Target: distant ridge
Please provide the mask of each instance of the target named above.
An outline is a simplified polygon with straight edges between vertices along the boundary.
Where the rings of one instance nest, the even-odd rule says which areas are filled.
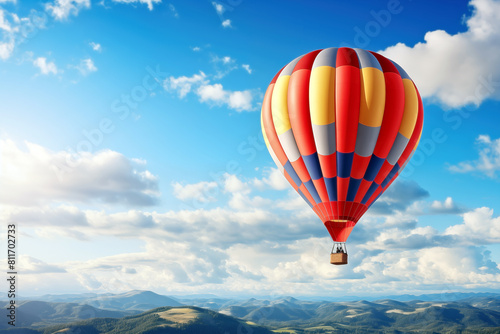
[[[30,300],[38,300],[50,302],[73,302],[90,305],[97,308],[112,310],[136,310],[143,311],[158,307],[167,306],[182,306],[182,303],[171,297],[157,294],[151,291],[143,290],[134,290],[116,294],[109,293],[101,294],[90,293],[78,294],[46,295],[38,297],[31,297]]]
[[[85,299],[83,302],[87,304],[101,309],[118,310],[148,310],[159,307],[166,306],[184,306],[179,302],[169,297],[157,294],[151,291],[145,291],[135,290],[129,292],[111,295],[101,296]]]

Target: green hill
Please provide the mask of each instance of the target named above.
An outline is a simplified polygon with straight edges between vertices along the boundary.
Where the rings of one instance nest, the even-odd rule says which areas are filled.
[[[238,333],[271,334],[271,331],[263,327],[241,320],[212,311],[195,307],[161,307],[137,315],[124,317],[120,319],[112,318],[106,318],[92,319],[69,324],[48,327],[39,331],[45,334],[54,333],[69,333],[90,334],[99,333],[114,334],[123,333],[132,334],[139,333],[143,334],[166,333],[178,334],[185,333],[221,334]]]

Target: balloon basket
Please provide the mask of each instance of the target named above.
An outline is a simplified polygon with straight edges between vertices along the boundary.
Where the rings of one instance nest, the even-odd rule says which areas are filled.
[[[344,265],[348,263],[348,259],[347,248],[345,242],[334,242],[330,258],[330,263],[336,265]]]
[[[332,253],[330,257],[330,263],[336,265],[344,265],[348,263],[348,254],[346,253]]]

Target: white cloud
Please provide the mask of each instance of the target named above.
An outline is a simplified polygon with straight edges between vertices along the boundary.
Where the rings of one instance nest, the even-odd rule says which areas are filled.
[[[216,2],[212,2],[212,4],[214,7],[217,13],[218,14],[220,15],[224,13],[225,9],[223,5],[219,3]]]
[[[493,0],[471,0],[470,4],[473,8],[473,13],[466,21],[467,31],[451,35],[442,30],[438,30],[427,32],[423,42],[418,43],[412,47],[399,43],[380,52],[400,64],[416,83],[423,97],[434,98],[448,107],[457,108],[469,104],[479,105],[483,101],[488,98],[500,99],[500,60],[497,56],[500,52],[500,2]]]
[[[164,81],[163,86],[167,91],[177,91],[180,98],[184,98],[191,90],[193,86],[196,86],[207,82],[206,75],[200,70],[199,74],[195,74],[190,77],[182,76],[176,78],[176,77],[171,76]]]
[[[0,30],[3,30],[2,37],[3,37],[0,41],[0,59],[5,60],[11,57],[14,51],[16,46],[29,37],[28,33],[32,34],[40,29],[44,29],[47,19],[47,14],[32,10],[30,11],[28,16],[20,18],[17,14],[8,12],[7,10],[0,8]]]
[[[435,212],[450,212],[451,210],[455,210],[457,207],[452,198],[453,197],[447,197],[444,202],[439,202],[441,201],[436,200],[432,202],[431,207]]]
[[[21,255],[19,259],[20,266],[20,270],[27,275],[32,274],[63,273],[67,271],[61,267],[57,265],[52,265],[44,262],[38,259],[31,257],[32,256]]]
[[[146,4],[149,10],[153,10],[153,4],[159,4],[163,1],[159,0],[112,0],[113,2],[129,4],[134,4],[138,3],[142,4]]]
[[[252,92],[250,90],[240,91],[229,91],[224,89],[222,85],[217,83],[212,85],[209,84],[200,86],[196,92],[199,97],[201,102],[209,102],[213,103],[217,105],[226,105],[230,108],[240,112],[253,110],[252,102],[253,98]]]
[[[467,240],[471,243],[482,245],[487,244],[500,243],[500,217],[493,217],[493,210],[485,207],[482,207],[470,212],[463,214],[463,223],[456,225],[447,228],[445,232],[446,235],[458,236]]]
[[[89,9],[91,5],[90,0],[56,0],[45,4],[46,10],[57,20],[62,20],[67,19],[71,15],[77,15],[81,9]]]
[[[0,202],[4,204],[25,205],[33,205],[54,202],[79,202],[88,203],[98,201],[108,203],[118,203],[130,205],[151,205],[156,203],[158,196],[158,179],[148,171],[140,169],[132,161],[121,154],[110,150],[105,150],[94,153],[82,152],[77,155],[67,151],[53,152],[39,145],[25,142],[27,151],[22,150],[13,142],[9,140],[0,141],[1,164],[0,185],[3,190],[0,194]],[[87,135],[97,140],[97,134],[89,132]]]
[[[210,182],[204,181],[194,184],[190,184],[184,185],[178,182],[172,183],[174,194],[176,197],[182,200],[196,200],[203,203],[212,202],[217,200],[212,194],[216,190],[218,186],[216,182]]]
[[[246,64],[242,64],[242,68],[245,69],[250,75],[252,72],[252,68],[251,70],[250,65]]]
[[[225,29],[226,28],[232,27],[231,22],[231,20],[230,19],[226,19],[222,21],[222,25]]]
[[[202,102],[220,106],[224,105],[239,112],[244,111],[249,111],[254,110],[253,103],[254,97],[252,91],[248,90],[242,91],[233,91],[225,90],[221,83],[211,84],[205,73],[201,72],[199,74],[195,74],[190,77],[185,76],[175,77],[171,76],[164,81],[163,86],[165,90],[177,92],[180,98],[184,98],[189,92],[193,91],[199,98],[201,103]]]
[[[192,50],[196,52],[202,51],[201,50],[201,48],[197,46],[195,47],[193,47]]]
[[[448,197],[443,201],[435,200],[431,202],[421,200],[413,202],[411,205],[407,205],[404,211],[402,211],[403,214],[415,216],[431,215],[454,214],[459,214],[465,211],[464,207],[455,203],[452,197]]]
[[[179,17],[179,15],[174,5],[173,4],[169,4],[169,8],[173,16],[177,18]]]
[[[85,76],[93,72],[96,72],[98,69],[91,58],[85,58],[87,59],[82,59],[78,65],[74,66],[69,66],[76,69],[84,76]]]
[[[97,52],[101,52],[102,51],[102,47],[101,44],[93,42],[90,42],[89,44],[92,49]]]
[[[7,41],[0,42],[0,59],[5,60],[9,58],[12,54],[14,50],[15,44],[15,40],[12,38],[11,38]]]
[[[268,187],[275,190],[282,190],[289,189],[290,185],[284,176],[283,173],[276,168],[272,168],[263,170],[263,176],[261,179],[255,178],[253,181],[253,185],[257,188],[263,190]]]
[[[224,178],[224,191],[230,193],[242,193],[246,194],[250,193],[251,189],[249,184],[243,181],[235,175],[231,174],[225,173]]]
[[[238,65],[236,64],[236,60],[232,58],[229,56],[220,57],[215,55],[214,57],[213,55],[211,60],[214,65],[215,71],[216,69],[216,74],[213,79],[220,79],[222,78],[234,70],[238,68]]]
[[[461,162],[456,165],[449,166],[450,171],[459,173],[478,172],[482,173],[491,178],[496,178],[498,170],[500,172],[500,138],[493,139],[488,135],[479,135],[476,141],[480,148],[479,152],[479,156],[478,160]]]
[[[10,32],[12,29],[11,25],[10,24],[6,19],[5,16],[5,12],[4,10],[0,8],[0,30],[2,30]]]
[[[75,227],[88,226],[86,214],[76,207],[67,205],[60,205],[55,207],[47,206],[41,206],[28,208],[22,207],[10,208],[8,218],[11,221],[22,222],[27,226],[31,226],[35,227],[40,226],[71,226]]]
[[[34,66],[38,67],[40,71],[40,73],[46,75],[50,74],[54,74],[54,75],[58,73],[58,71],[57,67],[54,62],[47,62],[47,59],[44,57],[37,57],[33,62]]]
[[[498,288],[499,271],[489,259],[489,255],[480,248],[472,247],[451,248],[443,247],[433,247],[414,251],[407,251],[390,253],[386,252],[366,257],[354,271],[362,273],[367,277],[366,281],[373,281],[383,285],[388,284],[399,286],[399,294],[408,289],[402,282],[406,282],[412,287],[422,285],[433,286],[437,289],[447,285],[467,287],[472,288],[476,287]]]
[[[199,99],[203,102],[210,101],[214,101],[219,103],[222,104],[222,103],[227,101],[227,92],[222,88],[224,87],[220,84],[215,84],[211,85],[207,84],[199,87],[196,93],[201,98]]]

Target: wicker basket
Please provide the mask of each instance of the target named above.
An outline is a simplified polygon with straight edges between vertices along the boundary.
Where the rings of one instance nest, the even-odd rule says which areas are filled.
[[[331,253],[330,263],[336,265],[340,265],[347,264],[348,262],[348,254],[346,253]]]

